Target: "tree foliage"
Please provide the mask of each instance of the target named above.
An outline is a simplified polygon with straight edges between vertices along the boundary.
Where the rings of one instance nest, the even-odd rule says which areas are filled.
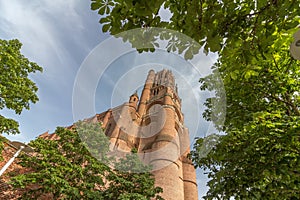
[[[22,45],[17,39],[8,41],[0,39],[0,110],[5,108],[14,110],[16,114],[21,114],[22,110],[30,108],[30,103],[36,103],[38,100],[36,93],[38,89],[34,82],[31,81],[28,76],[32,73],[34,73],[37,71],[42,71],[42,68],[35,63],[30,61],[25,57],[21,54],[20,50]],[[18,124],[15,120],[6,118],[0,114],[0,133],[14,134],[19,133]]]
[[[137,199],[142,200],[146,200],[151,198],[149,197],[156,197],[153,199],[163,200],[163,198],[156,194],[162,192],[162,188],[158,187],[153,187],[154,183],[154,179],[149,174],[151,167],[144,165],[140,160],[137,153],[136,149],[132,149],[132,152],[124,157],[114,164],[115,172],[108,175],[108,179],[111,180],[108,188],[105,192],[106,199],[114,199],[133,200]]]
[[[239,51],[246,57],[256,54],[258,50],[264,51],[273,43],[274,37],[273,32],[278,31],[287,30],[298,25],[298,21],[294,19],[298,17],[299,4],[296,0],[290,1],[279,0],[269,1],[232,1],[228,0],[222,1],[190,0],[192,1],[181,0],[177,1],[171,0],[164,1],[128,0],[123,1],[117,0],[110,0],[106,1],[100,0],[91,0],[91,9],[98,11],[103,32],[108,32],[113,35],[136,28],[144,28],[146,33],[148,27],[156,27],[165,28],[178,31],[190,37],[200,44],[204,48],[205,52],[219,52],[225,47]],[[199,51],[192,45],[179,40],[171,35],[166,35],[162,32],[161,34],[152,36],[144,39],[150,40],[158,38],[168,40],[170,44],[175,44],[168,50],[195,54]],[[126,35],[125,41],[128,40],[134,45],[140,38]],[[162,20],[160,12],[163,10],[171,15],[169,20]],[[152,48],[157,47],[153,41]]]
[[[226,135],[220,136],[218,141],[213,137],[198,140],[195,145],[192,153],[194,162],[197,166],[207,170],[211,180],[207,183],[210,188],[205,199],[221,198],[219,199],[228,199],[233,196],[236,199],[298,199],[300,195],[300,184],[299,180],[300,174],[300,127],[299,122],[300,118],[299,109],[300,99],[299,94],[300,84],[299,86],[300,72],[299,61],[294,60],[289,54],[288,47],[290,34],[276,40],[280,45],[273,55],[274,59],[264,59],[262,58],[254,64],[252,73],[248,75],[241,70],[236,70],[234,76],[225,72],[221,72],[225,85],[227,100],[227,107],[226,120],[222,130],[226,132]],[[211,149],[204,157],[203,152]]]
[[[204,113],[205,118],[214,122],[217,128],[226,134],[221,136],[214,135],[198,139],[192,153],[192,157],[196,165],[207,170],[211,179],[208,183],[209,189],[205,199],[228,199],[233,196],[237,199],[298,199],[300,188],[299,176],[300,172],[300,139],[299,122],[300,118],[299,109],[300,74],[299,61],[294,60],[289,53],[289,46],[292,42],[292,36],[298,29],[300,4],[297,0],[287,1],[282,0],[264,1],[233,1],[229,0],[219,1],[195,0],[140,1],[130,0],[121,1],[115,0],[108,1],[92,0],[92,10],[98,10],[103,32],[108,32],[113,35],[135,28],[143,28],[147,34],[148,27],[160,27],[174,30],[192,37],[202,47],[205,53],[217,52],[219,57],[217,61],[212,68],[213,73],[200,79],[202,90],[214,90],[216,96],[206,100],[207,109]],[[162,32],[148,38],[151,50],[156,49],[155,40],[160,39],[167,40],[170,47],[166,50],[185,54],[185,59],[190,59],[200,51],[193,46]],[[162,21],[159,10],[170,12],[170,20]],[[216,76],[223,82],[226,95],[216,86]],[[122,40],[134,43],[141,37],[125,36]],[[226,111],[215,106],[223,101],[226,96]],[[223,125],[222,118],[226,114],[225,122]]]
[[[209,190],[205,197],[207,199],[221,198],[226,199],[233,197],[237,199],[299,199],[300,184],[299,180],[300,172],[300,128],[299,124],[300,116],[299,108],[300,102],[300,71],[299,62],[291,57],[289,50],[293,35],[296,30],[293,26],[288,30],[281,30],[274,25],[271,43],[260,49],[259,45],[267,42],[263,40],[256,44],[257,48],[248,49],[243,47],[243,43],[235,49],[224,48],[220,53],[220,57],[214,67],[223,81],[226,93],[226,118],[223,126],[217,123],[217,127],[226,133],[215,145],[210,146],[211,151],[203,158],[200,153],[203,144],[213,144],[202,139],[198,140],[192,153],[194,162],[197,166],[207,170],[211,179],[208,183]],[[222,114],[216,109],[209,107],[204,114],[207,119],[218,122],[218,117]],[[202,89],[212,90],[214,73],[201,79]],[[208,100],[207,106],[211,106],[210,101],[219,102],[223,100],[222,94]],[[210,141],[211,137],[206,139]]]
[[[29,173],[18,175],[12,178],[12,184],[17,188],[26,188],[23,199],[37,199],[47,193],[53,199],[109,199],[116,200],[151,199],[149,198],[162,199],[156,194],[162,191],[160,188],[154,186],[154,180],[149,172],[140,174],[136,174],[125,171],[114,170],[110,168],[117,164],[128,165],[128,162],[135,162],[142,166],[137,157],[133,157],[130,161],[125,159],[118,161],[111,157],[107,157],[109,142],[102,129],[99,124],[83,122],[78,122],[73,130],[69,130],[64,128],[58,128],[55,132],[58,138],[54,140],[50,140],[39,138],[33,141],[28,144],[35,149],[35,155],[31,156],[23,155],[20,162],[22,166],[30,169]],[[97,159],[92,155],[98,155]]]

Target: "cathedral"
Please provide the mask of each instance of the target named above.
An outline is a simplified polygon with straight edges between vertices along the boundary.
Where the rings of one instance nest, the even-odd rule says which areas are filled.
[[[136,148],[140,157],[143,162],[152,166],[153,170],[152,172],[155,178],[156,185],[163,188],[163,192],[162,197],[168,200],[198,200],[198,195],[195,170],[191,161],[187,156],[190,151],[190,145],[188,129],[184,125],[184,117],[181,111],[181,100],[178,95],[178,90],[174,76],[170,70],[165,69],[156,73],[153,69],[149,71],[140,98],[136,92],[130,96],[128,101],[117,107],[108,110],[91,118],[90,120],[102,122],[102,126],[106,129],[105,134],[110,138],[111,148],[122,152],[130,152],[131,148]]]
[[[168,200],[198,200],[198,194],[195,169],[191,161],[188,157],[190,150],[189,132],[184,123],[184,117],[181,111],[181,100],[178,95],[178,90],[174,76],[170,70],[165,69],[156,73],[153,69],[149,71],[140,96],[136,92],[130,96],[128,101],[117,107],[108,109],[107,111],[96,115],[86,120],[92,122],[101,123],[106,135],[109,137],[111,152],[124,154],[130,152],[133,148],[137,150],[137,153],[141,161],[145,164],[150,165],[155,179],[155,185],[163,188],[163,193],[159,195]],[[49,134],[47,132],[39,136],[45,139],[56,140],[56,133]]]

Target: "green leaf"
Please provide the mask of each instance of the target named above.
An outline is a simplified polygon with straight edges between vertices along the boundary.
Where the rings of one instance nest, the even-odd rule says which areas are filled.
[[[104,24],[102,27],[102,31],[105,32],[109,31],[110,27],[111,27],[110,24]]]
[[[98,10],[100,8],[101,4],[97,2],[92,2],[91,5],[91,9],[94,10]]]

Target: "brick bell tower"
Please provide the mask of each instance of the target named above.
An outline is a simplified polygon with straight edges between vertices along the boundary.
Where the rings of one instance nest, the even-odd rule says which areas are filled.
[[[96,115],[94,119],[102,122],[103,126],[106,130],[106,134],[110,139],[112,149],[117,149],[122,152],[129,152],[132,148],[136,148],[140,157],[143,162],[152,166],[156,185],[163,188],[163,193],[161,196],[167,200],[198,200],[198,194],[195,169],[191,161],[187,156],[190,151],[190,146],[188,129],[184,125],[184,117],[181,111],[181,100],[178,95],[178,91],[174,76],[170,70],[165,69],[156,73],[153,69],[149,71],[140,99],[136,92],[129,97],[129,101],[120,106],[110,109],[103,113]]]

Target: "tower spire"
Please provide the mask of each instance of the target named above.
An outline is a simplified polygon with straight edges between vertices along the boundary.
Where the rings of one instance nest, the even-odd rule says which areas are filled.
[[[143,89],[139,105],[138,110],[138,112],[141,116],[145,111],[146,103],[149,99],[150,97],[151,91],[150,91],[152,87],[154,82],[155,74],[154,70],[151,69],[148,73],[148,75]]]

